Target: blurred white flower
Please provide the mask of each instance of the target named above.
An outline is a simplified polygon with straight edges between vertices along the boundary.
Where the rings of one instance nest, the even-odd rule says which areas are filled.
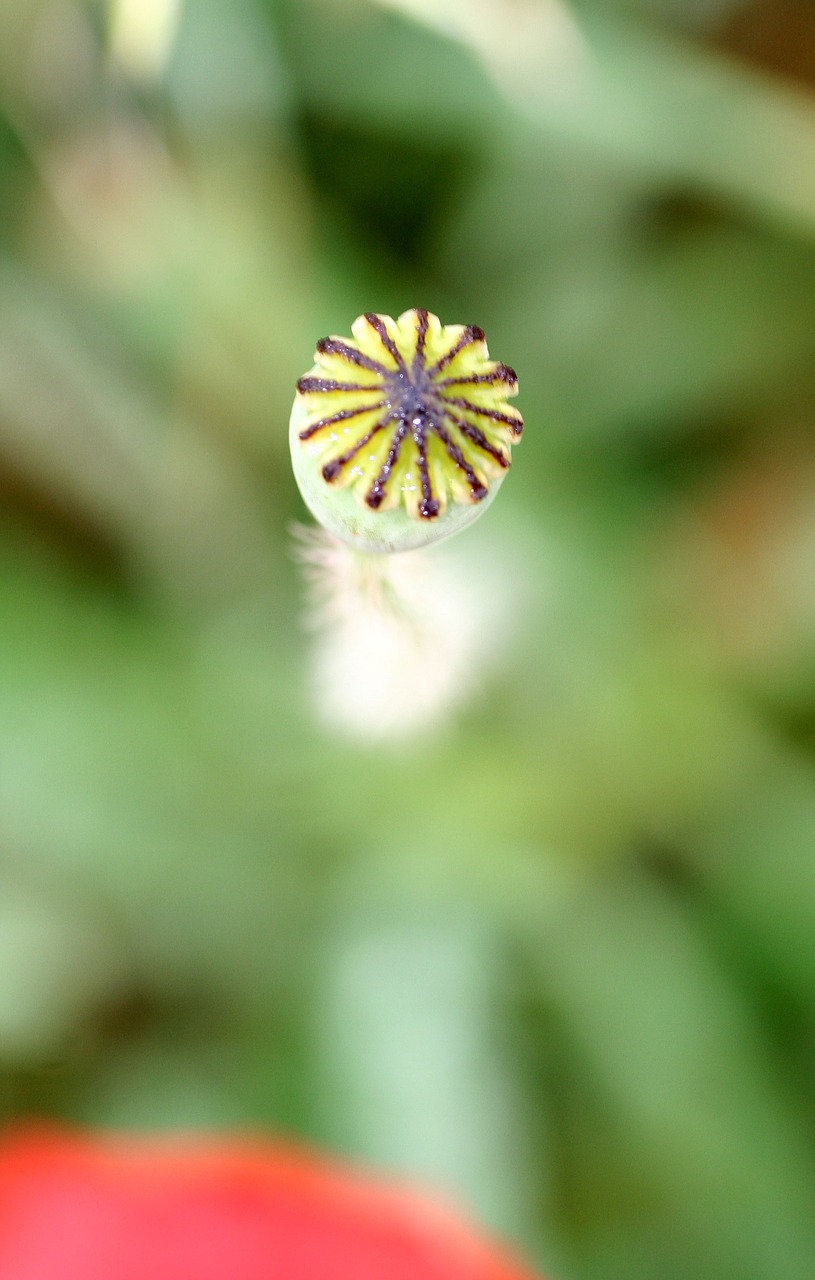
[[[484,678],[504,651],[515,610],[505,574],[478,558],[446,547],[389,555],[360,553],[319,528],[296,527],[297,557],[304,569],[309,591],[308,625],[315,634],[311,656],[313,692],[318,716],[328,725],[360,740],[395,740],[420,734],[438,725],[457,707],[478,700]]]
[[[136,79],[149,80],[160,77],[170,56],[180,20],[181,0],[109,0],[110,22],[110,49],[114,60]]]

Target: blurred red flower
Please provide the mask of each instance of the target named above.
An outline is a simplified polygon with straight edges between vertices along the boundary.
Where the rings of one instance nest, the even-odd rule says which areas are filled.
[[[403,1190],[385,1187],[291,1149],[246,1140],[142,1139],[127,1137],[87,1137],[45,1128],[10,1132],[0,1143],[0,1279],[5,1280],[532,1280],[531,1276],[431,1203]]]

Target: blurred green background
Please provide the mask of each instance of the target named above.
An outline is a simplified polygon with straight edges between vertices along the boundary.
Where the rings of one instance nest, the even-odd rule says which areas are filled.
[[[565,1280],[813,1280],[815,1250],[815,9],[800,0],[122,0],[4,0],[0,7],[0,1108],[7,1119],[39,1112],[95,1126],[245,1128],[287,1133],[437,1188]],[[485,328],[493,355],[518,369],[527,431],[499,501],[465,540],[475,567],[498,557],[519,598],[503,661],[457,714],[418,741],[357,746],[321,724],[309,695],[303,592],[288,530],[304,513],[288,465],[286,427],[294,380],[309,367],[314,341],[370,309],[394,314],[414,305]]]

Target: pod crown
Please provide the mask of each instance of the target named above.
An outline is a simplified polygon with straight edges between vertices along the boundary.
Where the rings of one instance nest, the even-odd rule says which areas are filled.
[[[517,393],[517,377],[510,367],[490,359],[483,331],[475,326],[444,326],[429,310],[411,309],[397,318],[368,312],[353,323],[351,339],[331,335],[317,343],[314,367],[297,382],[297,445],[309,455],[326,490],[348,489],[371,514],[402,508],[410,520],[433,522],[442,520],[451,507],[481,503],[510,468],[511,444],[520,438],[523,422],[520,413],[506,402]]]

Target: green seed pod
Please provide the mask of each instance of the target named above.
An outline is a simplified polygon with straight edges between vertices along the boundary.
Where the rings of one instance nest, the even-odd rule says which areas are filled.
[[[331,336],[317,343],[314,367],[299,380],[290,423],[290,442],[295,476],[307,506],[324,528],[363,552],[395,552],[417,548],[446,537],[472,522],[491,503],[511,463],[511,444],[520,438],[524,420],[506,400],[518,393],[515,371],[490,359],[482,330],[472,326],[442,326],[435,314],[413,308],[397,318],[368,313],[352,325],[353,340]]]

